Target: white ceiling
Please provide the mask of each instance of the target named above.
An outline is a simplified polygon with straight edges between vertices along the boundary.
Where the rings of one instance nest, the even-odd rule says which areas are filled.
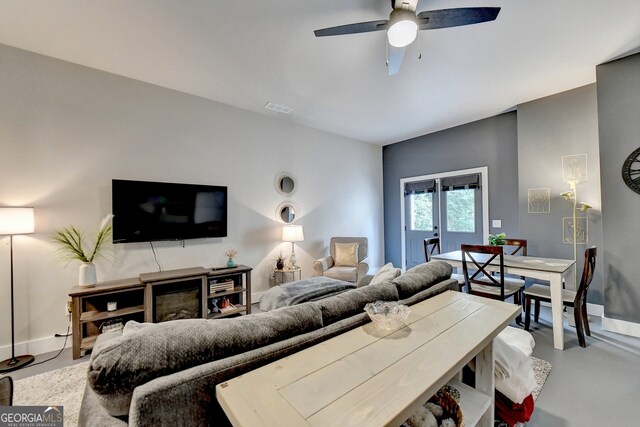
[[[162,86],[370,143],[387,144],[498,114],[521,103],[594,82],[595,66],[640,47],[640,0],[420,0],[416,11],[469,6],[502,6],[497,21],[472,26],[419,32],[422,60],[417,59],[417,42],[408,51],[399,74],[389,77],[385,65],[385,32],[318,38],[314,38],[313,29],[387,18],[391,8],[389,0],[256,0],[252,1],[186,0],[0,0],[0,43]],[[262,108],[268,101],[294,108],[288,117]]]

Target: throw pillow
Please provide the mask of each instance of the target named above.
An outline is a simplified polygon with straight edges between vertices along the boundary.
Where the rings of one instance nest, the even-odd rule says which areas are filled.
[[[399,268],[395,268],[392,263],[388,263],[378,270],[378,271],[373,277],[369,284],[370,286],[375,285],[389,281],[391,281],[397,277],[401,274],[401,270]]]
[[[351,243],[337,243],[337,241],[334,245],[335,251],[335,259],[334,261],[336,266],[347,266],[354,267],[358,265],[358,251],[359,243],[355,242]]]

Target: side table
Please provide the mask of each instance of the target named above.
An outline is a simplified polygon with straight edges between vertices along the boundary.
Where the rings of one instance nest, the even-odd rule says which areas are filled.
[[[275,285],[279,285],[285,283],[298,280],[301,280],[301,267],[296,267],[294,268],[274,269],[273,275],[275,283]]]

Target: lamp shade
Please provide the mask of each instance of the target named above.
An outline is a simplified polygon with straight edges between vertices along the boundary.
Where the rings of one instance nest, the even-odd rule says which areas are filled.
[[[27,234],[34,233],[35,229],[34,212],[34,208],[26,207],[0,207],[0,235],[6,235]]]
[[[288,242],[292,242],[303,241],[304,239],[303,229],[301,225],[289,225],[283,227],[283,234],[282,240]]]

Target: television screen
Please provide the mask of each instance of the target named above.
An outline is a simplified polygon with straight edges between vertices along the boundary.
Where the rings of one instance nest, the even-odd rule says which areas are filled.
[[[121,180],[113,179],[112,186],[113,243],[141,242],[165,240],[180,240],[202,238],[227,237],[227,187],[202,185]]]

